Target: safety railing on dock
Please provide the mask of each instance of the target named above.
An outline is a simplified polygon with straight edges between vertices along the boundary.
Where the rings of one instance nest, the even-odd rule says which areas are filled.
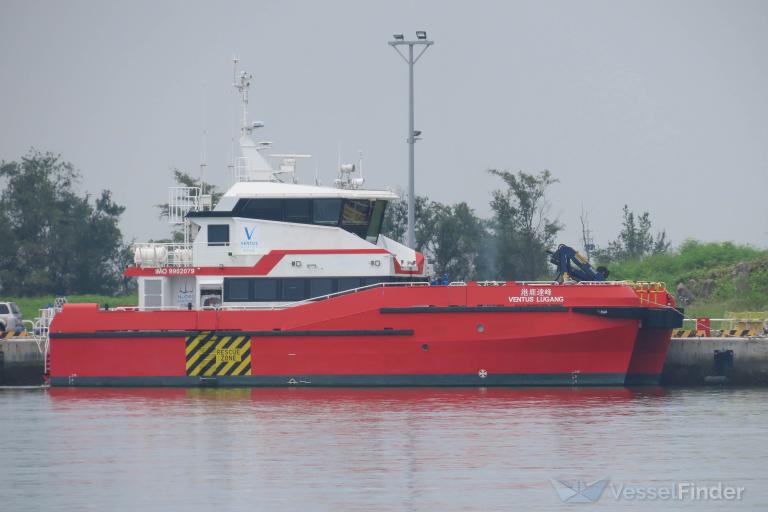
[[[50,326],[56,314],[61,312],[62,306],[68,302],[66,298],[61,297],[55,299],[54,303],[48,307],[39,310],[40,316],[35,319],[32,324],[32,335],[38,349],[43,356],[47,366],[47,359],[49,348],[49,334]]]
[[[672,334],[672,338],[688,338],[731,337],[744,338],[763,337],[768,336],[768,315],[761,317],[743,317],[734,316],[726,318],[711,318],[707,317],[689,318],[684,319],[684,328],[675,329]]]

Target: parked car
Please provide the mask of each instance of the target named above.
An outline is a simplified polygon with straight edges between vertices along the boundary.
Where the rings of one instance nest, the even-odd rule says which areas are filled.
[[[22,313],[17,304],[13,302],[0,302],[0,331],[23,331],[24,327]]]

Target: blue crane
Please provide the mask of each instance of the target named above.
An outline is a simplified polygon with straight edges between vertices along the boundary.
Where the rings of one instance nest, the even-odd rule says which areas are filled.
[[[609,274],[608,268],[602,267],[594,268],[584,257],[571,247],[561,243],[554,252],[548,251],[550,255],[550,262],[557,268],[558,274],[556,280],[560,282],[569,280],[582,281],[605,281]]]

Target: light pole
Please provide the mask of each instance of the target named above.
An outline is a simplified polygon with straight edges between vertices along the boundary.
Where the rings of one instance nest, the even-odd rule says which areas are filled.
[[[415,250],[415,194],[414,171],[414,144],[421,132],[414,129],[414,65],[424,53],[435,42],[427,40],[426,31],[416,31],[416,40],[405,40],[404,34],[393,34],[393,40],[387,43],[393,47],[409,66],[409,128],[407,141],[409,145],[409,177],[408,200],[407,231],[407,245]],[[414,46],[422,46],[421,51],[414,57]],[[400,46],[409,46],[407,55],[401,51]]]

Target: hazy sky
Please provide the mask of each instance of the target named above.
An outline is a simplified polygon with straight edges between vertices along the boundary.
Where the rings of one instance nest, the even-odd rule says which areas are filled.
[[[290,1],[199,2],[1,1],[0,9],[0,160],[18,160],[31,146],[60,153],[83,172],[82,189],[95,193],[107,187],[127,209],[122,223],[125,235],[142,239],[168,234],[152,205],[166,201],[172,166],[198,173],[204,129],[207,133],[208,177],[225,189],[230,183],[228,164],[232,136],[237,128],[237,100],[232,88],[232,54],[240,55],[242,66],[255,76],[251,100],[252,119],[266,122],[261,139],[275,141],[274,151],[312,153],[316,160],[299,168],[300,180],[310,182],[317,162],[324,184],[334,179],[339,142],[346,161],[353,161],[362,149],[368,187],[405,187],[407,183],[407,66],[386,43],[393,33],[425,29],[436,43],[416,66],[416,128],[424,132],[417,146],[417,192],[443,202],[467,201],[481,216],[488,216],[491,191],[502,183],[485,171],[490,167],[535,172],[547,168],[561,181],[551,189],[552,213],[567,226],[560,241],[578,244],[581,205],[588,211],[597,243],[604,243],[618,235],[622,205],[651,212],[655,226],[665,228],[675,244],[687,238],[736,241],[766,248],[768,239],[768,2],[726,1],[597,2],[565,1],[436,2]]]

